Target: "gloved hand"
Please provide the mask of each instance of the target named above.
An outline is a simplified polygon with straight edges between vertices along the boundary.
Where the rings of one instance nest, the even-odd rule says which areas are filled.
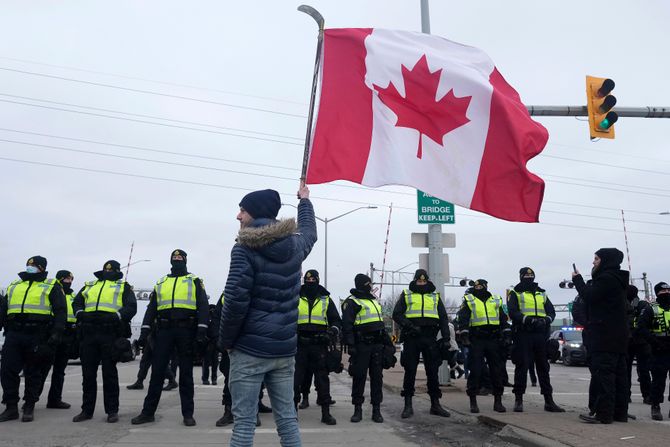
[[[144,348],[146,346],[148,337],[150,333],[150,329],[146,328],[142,328],[140,334],[140,336],[137,341],[137,344],[140,348]]]
[[[538,331],[542,331],[542,330],[546,329],[547,322],[545,318],[543,317],[535,317],[533,321],[534,328]]]
[[[208,343],[207,335],[207,328],[203,327],[198,327],[196,335],[196,343],[202,346]]]
[[[356,349],[355,345],[347,345],[347,351],[350,357],[350,358],[355,357],[356,353]]]
[[[61,334],[57,332],[53,332],[50,336],[47,341],[47,343],[51,348],[58,346],[62,341],[62,334]]]
[[[336,338],[339,334],[340,331],[339,330],[336,326],[332,326],[328,328],[328,333],[331,337]]]

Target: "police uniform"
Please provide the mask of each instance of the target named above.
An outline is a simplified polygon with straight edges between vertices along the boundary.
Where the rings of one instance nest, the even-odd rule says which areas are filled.
[[[20,375],[22,370],[25,379],[23,415],[21,420],[28,422],[33,420],[34,406],[38,400],[42,385],[42,362],[51,363],[53,356],[53,350],[60,342],[66,319],[66,305],[61,285],[54,279],[47,278],[47,260],[39,255],[28,259],[26,271],[19,273],[20,279],[13,282],[8,286],[6,300],[2,307],[2,319],[5,330],[5,338],[2,350],[2,360],[0,368],[0,380],[3,390],[2,402],[6,405],[6,409],[0,416],[0,422],[19,418],[18,410]]]
[[[335,418],[331,416],[329,411],[330,393],[330,386],[327,363],[328,347],[340,331],[341,319],[336,307],[331,299],[327,290],[319,285],[319,276],[317,270],[308,270],[304,276],[304,283],[301,288],[298,309],[298,343],[296,356],[294,380],[294,400],[296,407],[300,401],[302,388],[306,376],[310,370],[314,372],[314,377],[317,393],[317,405],[321,406],[322,412],[321,422],[331,426],[336,424]]]
[[[380,406],[383,399],[383,355],[384,345],[388,336],[385,331],[381,306],[371,292],[371,279],[365,275],[359,273],[355,278],[355,288],[350,290],[351,295],[342,303],[342,328],[344,344],[348,347],[350,365],[349,372],[352,377],[352,402],[355,408],[350,422],[359,422],[362,418],[362,407],[366,378],[369,372],[370,380],[370,400],[373,408],[372,421],[380,423],[384,421],[380,411]]]
[[[651,362],[651,373],[652,379],[650,395],[651,399],[651,416],[653,420],[663,420],[660,405],[663,401],[667,377],[670,372],[670,285],[662,281],[655,286],[656,302],[642,312],[639,322],[640,333],[648,341],[651,346],[652,357]]]
[[[65,376],[65,372],[69,359],[74,356],[73,351],[78,357],[78,341],[76,335],[76,320],[72,307],[73,295],[73,291],[71,287],[73,278],[72,273],[66,270],[57,271],[56,278],[63,288],[67,309],[67,318],[62,340],[54,349],[53,363],[46,363],[43,371],[41,391],[51,369],[51,382],[47,399],[47,408],[58,409],[69,409],[72,405],[62,401],[62,393]]]
[[[407,418],[413,415],[412,400],[415,390],[415,381],[420,355],[423,357],[427,381],[428,393],[431,399],[430,414],[447,417],[451,414],[440,405],[441,391],[439,385],[438,371],[442,361],[440,350],[436,338],[438,331],[442,333],[441,343],[449,343],[450,339],[449,322],[445,307],[432,282],[428,281],[428,275],[425,270],[420,269],[415,272],[413,281],[409,284],[409,288],[402,292],[393,310],[393,319],[401,328],[401,334],[400,338],[403,343],[403,350],[401,356],[401,364],[404,368],[403,389],[401,393],[405,400],[405,404],[401,417]]]
[[[480,412],[476,401],[485,358],[489,368],[494,398],[494,411],[501,412],[506,411],[501,398],[504,390],[502,380],[500,350],[500,341],[503,336],[508,337],[510,330],[507,326],[507,318],[502,307],[502,298],[487,291],[487,281],[480,279],[475,282],[471,292],[465,295],[458,313],[459,332],[464,345],[470,344],[469,360],[470,366],[470,371],[467,382],[467,393],[470,398],[470,411],[475,414]]]
[[[151,330],[155,327],[155,334],[150,383],[141,414],[131,420],[132,424],[140,424],[152,421],[162,393],[165,376],[165,370],[169,363],[171,355],[176,347],[179,366],[179,390],[183,420],[185,426],[192,426],[196,424],[193,418],[194,406],[193,360],[195,344],[204,349],[206,342],[206,337],[209,318],[209,305],[202,281],[196,276],[188,272],[186,266],[187,253],[182,250],[174,250],[171,255],[172,272],[159,280],[150,296],[149,303],[143,320],[140,338],[145,341]]]
[[[631,336],[629,342],[627,359],[628,377],[629,383],[632,383],[632,371],[633,361],[636,360],[636,367],[639,385],[644,404],[651,404],[650,391],[651,393],[651,375],[650,370],[651,352],[651,348],[649,344],[641,335],[639,329],[639,320],[642,314],[650,305],[647,301],[639,299],[637,286],[628,285],[628,298],[630,303],[629,312],[629,327]]]
[[[544,410],[551,412],[564,412],[564,410],[556,405],[552,398],[553,389],[550,382],[549,370],[550,368],[546,349],[551,323],[555,317],[555,310],[545,291],[534,282],[535,274],[531,268],[525,267],[519,270],[520,282],[508,293],[507,306],[512,321],[513,339],[513,360],[515,364],[515,377],[513,391],[515,395],[515,402],[514,411],[523,412],[523,396],[526,390],[528,372],[531,359],[533,359],[541,393],[544,397],[545,403]]]
[[[73,300],[73,307],[80,333],[80,354],[82,370],[82,382],[83,392],[81,413],[73,418],[73,422],[78,422],[93,418],[97,396],[97,374],[98,366],[102,365],[103,395],[104,407],[108,423],[118,422],[119,392],[118,370],[116,365],[119,355],[116,345],[117,340],[130,337],[130,321],[136,313],[137,308],[135,295],[130,285],[122,280],[123,274],[117,261],[111,260],[104,264],[103,269],[94,273],[97,279],[86,283]]]

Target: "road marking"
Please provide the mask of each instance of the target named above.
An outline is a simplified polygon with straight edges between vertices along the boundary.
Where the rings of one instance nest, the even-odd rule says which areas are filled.
[[[370,432],[372,428],[374,432],[394,432],[392,428],[383,426],[377,427],[373,427],[369,425],[361,425],[360,428],[353,429],[349,428],[345,429],[329,428],[300,428],[300,433],[321,434],[333,434],[345,432]],[[185,430],[181,429],[153,428],[131,428],[128,432],[139,434],[157,434],[176,433],[183,434]],[[232,428],[218,428],[214,429],[199,429],[198,433],[215,434],[219,434],[223,433],[228,434],[232,434],[233,430]],[[263,434],[276,434],[277,432],[275,428],[256,428],[254,433]]]

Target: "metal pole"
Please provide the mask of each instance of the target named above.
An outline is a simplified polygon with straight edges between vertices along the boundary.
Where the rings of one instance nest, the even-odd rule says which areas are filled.
[[[623,227],[625,240],[626,254],[627,254],[629,273],[630,283],[633,284],[633,279],[631,263],[629,249],[627,235],[625,220],[624,214],[624,210],[622,208],[621,212]]]
[[[324,286],[327,290],[328,268],[328,218],[324,218],[324,224],[325,228],[324,233],[325,238],[324,245],[325,258],[324,261]]]
[[[588,116],[587,107],[575,105],[559,106],[533,105],[528,105],[526,108],[531,116]],[[646,106],[642,107],[616,107],[612,109],[620,117],[655,118],[670,118],[670,107],[660,106]]]
[[[645,299],[646,301],[650,301],[650,292],[648,283],[647,276],[646,272],[644,272],[643,271],[642,276],[644,287]]]

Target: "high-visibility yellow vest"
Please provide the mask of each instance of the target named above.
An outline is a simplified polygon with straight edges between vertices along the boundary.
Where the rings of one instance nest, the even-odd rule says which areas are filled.
[[[196,310],[196,293],[195,282],[198,278],[192,274],[188,274],[184,276],[174,277],[165,276],[159,280],[154,288],[156,295],[157,311],[174,308],[179,308],[192,310]]]
[[[352,296],[349,298],[361,307],[356,316],[356,320],[354,322],[354,326],[358,326],[375,322],[383,322],[382,311],[381,305],[375,300],[359,299]]]
[[[119,311],[123,305],[122,298],[126,283],[122,280],[115,281],[111,280],[97,280],[86,282],[84,288],[81,293],[84,299],[84,312],[94,312],[94,311],[115,313]]]
[[[542,292],[536,291],[535,293],[529,292],[515,292],[517,295],[521,313],[525,316],[534,316],[545,317],[546,315],[545,308],[546,294]]]
[[[422,294],[418,293],[414,293],[409,290],[404,290],[406,309],[405,314],[406,318],[430,318],[439,319],[438,309],[438,305],[440,298],[439,293]]]
[[[665,310],[658,305],[659,304],[653,303],[652,307],[654,311],[654,320],[652,324],[652,331],[655,336],[670,336],[670,310]]]
[[[28,314],[51,315],[51,304],[48,298],[51,291],[56,284],[56,280],[52,279],[46,279],[43,281],[29,281],[17,280],[12,282],[7,289],[8,314]]]
[[[314,300],[314,305],[310,308],[309,300],[305,297],[300,297],[298,308],[299,313],[298,318],[298,325],[305,324],[328,325],[327,315],[327,311],[330,299],[328,296],[321,296]]]
[[[76,318],[73,311],[73,305],[72,307],[73,299],[73,295],[74,294],[70,293],[65,294],[65,295],[67,310],[67,322],[70,323],[76,323]]]
[[[497,295],[493,295],[484,302],[473,295],[469,294],[464,297],[466,303],[471,311],[470,322],[470,326],[473,327],[488,325],[494,325],[499,326],[500,324],[499,311],[502,305],[502,298]]]

